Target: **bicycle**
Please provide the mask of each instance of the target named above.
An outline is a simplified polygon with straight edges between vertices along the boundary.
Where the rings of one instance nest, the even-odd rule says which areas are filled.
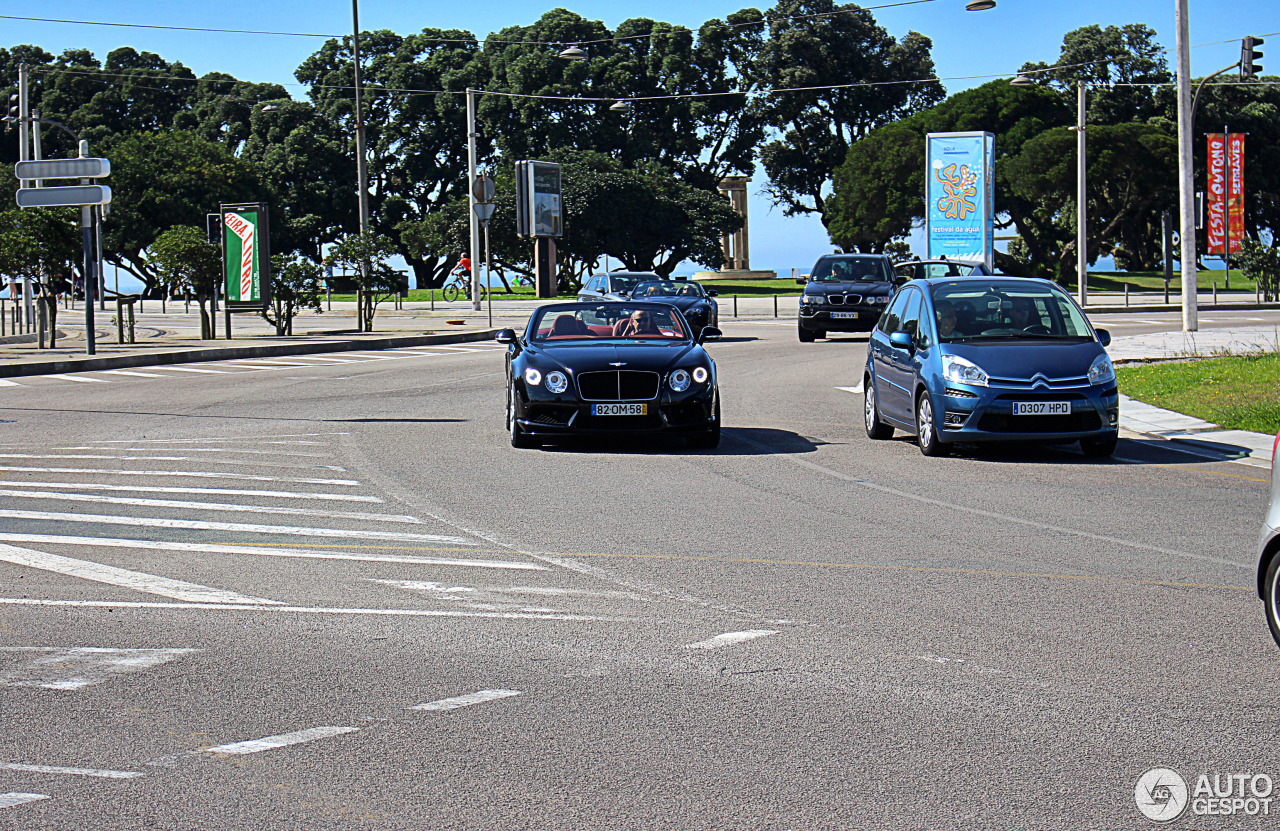
[[[470,275],[455,272],[450,275],[450,280],[446,282],[442,289],[442,296],[445,301],[450,302],[457,300],[460,294],[468,300],[472,300],[471,279]],[[479,299],[484,300],[487,295],[487,288],[483,285],[479,285]]]

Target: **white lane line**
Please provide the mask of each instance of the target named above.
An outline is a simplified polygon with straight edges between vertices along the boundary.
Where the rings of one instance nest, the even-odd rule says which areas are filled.
[[[213,510],[235,512],[337,518],[376,522],[385,522],[407,524],[422,524],[422,520],[412,516],[374,513],[334,511],[330,509],[304,508],[246,505],[234,503],[202,502],[120,497],[60,492],[29,491],[0,488],[0,495],[21,498],[97,503],[191,510]]]
[[[21,772],[59,774],[102,778],[125,779],[142,777],[146,775],[140,772],[106,770],[38,765],[31,765],[12,763],[0,763],[0,770],[7,770]]]
[[[458,545],[477,545],[478,543],[455,536],[385,531],[366,531],[320,528],[261,525],[245,523],[229,523],[209,521],[144,517],[124,517],[56,512],[0,510],[0,517],[85,523],[94,523],[151,527],[262,533],[304,536],[400,541],[405,542],[445,542]]]
[[[275,468],[308,470],[313,469],[342,471],[346,469],[336,465],[320,465],[312,463],[284,463],[253,460],[228,459],[186,456],[185,455],[163,456],[104,455],[112,449],[103,447],[99,454],[41,454],[19,453],[0,453],[0,459],[49,460],[91,460],[190,462],[212,465],[255,466],[261,468]],[[236,453],[236,449],[228,448],[225,452]]]
[[[5,379],[0,379],[0,386],[24,386],[17,382]]]
[[[744,631],[724,633],[701,642],[686,645],[685,649],[702,649],[707,650],[740,643],[758,638],[776,634],[778,630],[747,630]]]
[[[40,377],[87,383],[110,383],[108,379],[103,379],[65,374],[49,374]]]
[[[361,484],[357,480],[296,477],[281,477],[223,472],[185,471],[162,471],[74,468],[49,468],[0,465],[0,473],[9,472],[23,472],[61,474],[85,474],[113,476],[180,477],[236,480],[241,481],[285,482],[297,484],[333,485],[340,486],[357,486]]]
[[[211,448],[182,447],[174,449],[174,452],[193,453],[231,453],[251,455],[281,456],[307,458],[330,458],[332,454],[289,452],[291,451],[250,449],[231,447]],[[110,451],[119,452],[158,452],[157,448],[148,448],[130,447],[122,448],[116,447],[108,448],[97,446],[69,446],[48,448],[52,451],[92,451],[101,453]]]
[[[260,546],[206,543],[199,543],[78,536],[6,533],[0,532],[0,541],[49,545],[72,545],[223,554],[232,554],[286,558],[354,561],[359,562],[383,562],[440,566],[545,571],[548,567],[532,563],[511,561],[366,554]]]
[[[427,711],[447,711],[486,702],[520,695],[521,691],[498,689],[488,689],[465,695],[437,700],[413,706],[409,709]]]
[[[126,376],[131,376],[153,378],[158,378],[167,377],[160,374],[126,370],[104,370],[101,374],[114,374]]]
[[[379,609],[332,607],[271,606],[264,605],[125,601],[97,601],[20,598],[0,598],[0,605],[60,607],[161,609],[274,612],[308,614],[384,616],[389,617],[466,618],[505,620],[529,620],[567,622],[636,623],[640,618],[600,616],[556,613],[551,614],[475,611],[406,609]]]
[[[252,597],[196,584],[47,553],[0,543],[0,560],[14,564],[185,601],[201,603],[227,603],[265,605],[280,605],[280,601]]]
[[[167,371],[209,374],[227,374],[227,370],[221,370],[191,367],[175,366],[160,366],[156,368]]]
[[[372,496],[354,494],[308,493],[269,490],[180,487],[121,485],[114,485],[97,483],[41,482],[22,481],[21,486],[25,488],[64,488],[76,491],[93,490],[119,491],[133,493],[166,493],[192,495],[199,494],[248,496],[258,498],[298,499],[374,503],[383,504],[383,499]]]
[[[221,745],[203,749],[209,753],[240,755],[255,753],[358,731],[356,727],[323,726],[253,740]]]
[[[348,431],[337,432],[294,434],[271,434],[254,437],[212,437],[169,439],[150,439],[100,440],[96,444],[140,443],[201,443],[226,441],[232,442],[278,444],[301,444],[324,445],[324,442],[304,441],[274,441],[278,439],[302,439],[318,437],[339,436],[349,435]]]
[[[12,807],[26,803],[49,798],[47,795],[28,793],[8,792],[10,793],[0,793],[0,808]]]
[[[0,676],[0,684],[10,687],[34,687],[61,691],[78,690],[104,681],[114,675],[144,671],[178,659],[197,650],[185,648],[149,649],[132,649],[89,647],[0,647],[0,651],[20,657],[24,655],[34,656],[25,666]]]
[[[856,386],[849,387],[843,386],[837,386],[836,389],[856,394],[860,394],[864,391],[863,382],[860,381]]]

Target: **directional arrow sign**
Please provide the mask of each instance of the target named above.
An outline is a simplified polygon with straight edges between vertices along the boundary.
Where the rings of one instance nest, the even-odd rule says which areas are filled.
[[[492,216],[496,207],[494,203],[490,202],[477,202],[474,206],[474,210],[478,220],[482,223],[487,223]]]
[[[109,176],[111,171],[109,160],[104,158],[76,158],[72,159],[57,159],[33,161],[21,161],[14,164],[15,174],[19,180],[34,180],[72,178],[100,178]]]
[[[23,208],[69,206],[108,205],[111,201],[111,189],[106,186],[96,185],[78,186],[34,188],[22,188],[17,191],[16,200],[18,206]]]

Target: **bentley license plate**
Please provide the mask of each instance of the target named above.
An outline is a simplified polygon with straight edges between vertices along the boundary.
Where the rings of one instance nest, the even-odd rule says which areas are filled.
[[[602,403],[592,405],[592,415],[597,416],[642,416],[647,415],[647,403]]]
[[[1013,402],[1013,415],[1069,415],[1071,411],[1071,401],[1061,401],[1059,402]]]
[[[858,312],[831,312],[831,317],[834,319],[856,319],[860,316]]]

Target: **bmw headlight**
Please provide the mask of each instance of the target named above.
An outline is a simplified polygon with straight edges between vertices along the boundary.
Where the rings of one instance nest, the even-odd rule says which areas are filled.
[[[944,353],[942,356],[943,376],[946,381],[975,386],[989,386],[989,377],[987,373],[975,364],[959,356]]]
[[[690,373],[684,369],[676,369],[669,377],[668,383],[671,389],[675,392],[683,392],[689,388],[691,381]]]
[[[557,394],[563,393],[568,387],[568,380],[564,373],[557,370],[548,373],[545,378],[547,390],[552,393]]]
[[[709,374],[707,368],[701,366],[694,368],[692,375],[694,381],[700,384],[704,383],[708,380]]]
[[[801,299],[801,304],[820,304],[826,302],[826,296],[815,294],[804,294]]]
[[[524,378],[527,384],[531,386],[538,386],[542,380],[542,373],[537,369],[529,366],[524,373]]]
[[[1101,354],[1092,363],[1088,371],[1088,377],[1090,384],[1100,384],[1112,382],[1116,379],[1116,376],[1112,362],[1106,354]]]
[[[877,296],[868,298],[869,302],[873,304],[884,305],[888,303],[890,298],[886,295],[882,296]]]

